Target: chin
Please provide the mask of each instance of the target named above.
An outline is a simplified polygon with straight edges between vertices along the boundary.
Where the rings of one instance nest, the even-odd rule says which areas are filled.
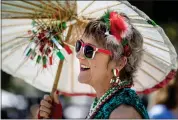
[[[85,84],[89,84],[90,80],[86,79],[86,77],[82,76],[79,75],[78,77],[78,81],[81,83]]]
[[[78,80],[80,83],[87,84],[89,83],[88,80],[84,79],[82,79],[79,77],[78,76]]]

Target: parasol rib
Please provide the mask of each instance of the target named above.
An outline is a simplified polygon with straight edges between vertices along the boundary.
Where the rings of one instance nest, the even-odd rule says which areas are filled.
[[[157,67],[150,63],[145,60],[143,60],[144,62],[157,69],[161,72],[163,73],[167,73],[166,72]]]
[[[145,87],[140,81],[136,79],[136,80],[133,81],[137,83],[140,85],[141,86],[143,87],[141,88],[145,88]]]
[[[73,72],[74,68],[74,63],[72,62],[71,77],[71,90],[73,93],[74,89],[73,91],[74,85],[74,70]],[[74,59],[75,56],[74,55],[73,53],[71,59]]]
[[[2,13],[13,13],[22,14],[33,15],[33,13],[25,12],[14,11],[6,10],[2,10]]]
[[[170,65],[171,63],[168,62],[163,59],[158,57],[154,55],[152,55],[149,53],[144,51],[144,53],[148,55],[149,56],[154,59],[153,56],[158,59],[161,60]]]
[[[41,70],[43,69],[38,69],[36,74],[32,81],[32,84],[35,84],[36,78],[38,77],[40,70]]]
[[[113,7],[119,5],[123,3],[116,3],[118,4],[111,5],[106,7],[100,8],[90,12],[85,14],[85,15],[92,14],[99,11]]]
[[[14,74],[17,73],[18,70],[24,65],[26,61],[28,61],[29,58],[27,58],[23,60],[19,66],[15,69]]]
[[[158,80],[153,76],[144,70],[145,69],[140,68],[140,70],[141,70],[152,78],[154,78],[152,79],[159,83],[161,81]]]
[[[51,4],[47,4],[41,0],[38,0],[40,3],[44,5],[48,8],[54,12],[56,12],[56,9],[51,6]]]
[[[56,1],[57,5],[58,3],[58,8],[64,11],[65,11],[65,10],[57,0]]]
[[[16,38],[14,38],[10,40],[3,42],[0,44],[3,46],[11,42],[18,40],[17,38],[16,40],[17,36]],[[25,36],[27,35],[25,34],[21,36],[18,37],[26,37]]]
[[[139,27],[150,28],[154,28],[154,27],[150,25],[142,24],[133,23],[134,26]]]
[[[24,43],[19,45],[14,48],[12,48],[12,49],[9,54],[8,54],[4,57],[2,59],[3,62],[8,56],[12,54],[16,51],[22,46],[28,43],[28,41],[27,41]]]
[[[78,15],[80,15],[82,13],[96,1],[94,0],[92,2],[87,5],[84,9],[82,9]]]
[[[160,47],[156,46],[146,42],[143,43],[156,48],[162,50],[166,52],[169,52],[169,50],[164,49]]]
[[[18,7],[18,8],[30,10],[36,12],[34,11],[39,11],[43,13],[44,11],[48,13],[51,13],[50,10],[42,9],[41,8],[39,9],[32,8],[19,5],[15,4],[8,3],[4,2],[2,2],[2,4],[9,5],[9,6]],[[10,18],[33,18],[30,16],[31,17],[27,16],[22,16],[24,17],[20,16],[22,17],[18,16],[15,16]],[[32,5],[32,4],[39,7],[38,5],[25,1],[22,2],[25,2]],[[53,9],[53,11],[54,11],[54,10]]]
[[[149,40],[154,41],[161,43],[165,43],[158,40],[154,39],[141,35],[144,36],[142,37]]]
[[[13,46],[17,46],[21,43],[27,42],[23,40],[24,39],[20,40],[22,39],[19,40],[12,44],[3,48],[2,47],[2,52],[4,52],[8,50],[13,48]]]
[[[48,13],[51,13],[51,11],[46,10],[48,9],[43,9],[42,6],[32,3],[28,1],[22,0],[22,1],[26,3],[34,6],[40,9],[41,12],[45,12],[44,11]]]
[[[8,3],[4,2],[1,3],[3,4],[16,7],[25,9],[33,11],[36,11],[36,9],[23,6],[15,4]]]

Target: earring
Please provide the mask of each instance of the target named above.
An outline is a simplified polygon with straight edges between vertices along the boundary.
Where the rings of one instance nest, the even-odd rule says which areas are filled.
[[[119,70],[117,69],[113,69],[112,71],[114,75],[110,82],[110,83],[112,86],[112,87],[116,86],[120,83],[119,74]]]

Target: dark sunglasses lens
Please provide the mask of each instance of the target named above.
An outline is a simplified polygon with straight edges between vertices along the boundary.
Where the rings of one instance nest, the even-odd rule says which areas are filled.
[[[78,52],[79,52],[82,45],[83,44],[79,41],[76,42],[75,51]]]
[[[92,58],[94,50],[94,48],[88,45],[86,45],[84,49],[84,53],[87,58]]]

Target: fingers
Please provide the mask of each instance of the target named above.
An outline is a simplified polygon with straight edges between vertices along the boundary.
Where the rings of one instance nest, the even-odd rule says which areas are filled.
[[[51,96],[47,95],[44,95],[44,100],[49,102],[52,103],[52,99]]]
[[[61,103],[59,101],[59,91],[55,91],[53,94],[53,100],[52,97],[49,95],[45,95],[43,100],[41,100],[39,109],[37,110],[39,111],[38,114],[38,119],[39,117],[44,118],[49,118],[51,114],[51,111],[53,106],[52,105],[53,101],[57,104]]]
[[[41,100],[40,104],[41,106],[45,106],[47,108],[51,109],[52,106],[51,103],[50,103],[45,100]]]
[[[60,103],[59,100],[59,91],[57,90],[53,93],[54,101],[55,103],[59,104]]]
[[[40,116],[40,117],[45,118],[49,118],[50,115],[47,113],[43,111],[41,111],[39,112]]]
[[[51,113],[51,109],[48,108],[44,106],[40,106],[40,113],[42,111],[48,113],[46,114],[50,114]]]
[[[51,96],[47,95],[45,95],[43,100],[41,100],[39,109],[38,112],[39,110],[38,114],[39,116],[37,117],[44,118],[49,118],[49,117],[51,113],[52,104],[52,100]]]

